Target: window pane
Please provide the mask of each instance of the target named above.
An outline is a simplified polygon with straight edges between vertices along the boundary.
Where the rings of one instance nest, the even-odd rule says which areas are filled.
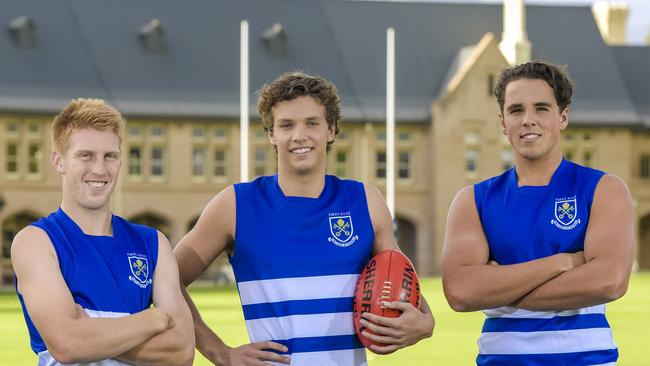
[[[336,175],[340,177],[346,177],[347,175],[347,152],[345,151],[337,151],[336,156]]]
[[[201,138],[205,136],[205,129],[202,127],[194,127],[192,130],[192,136],[196,138]]]
[[[226,137],[226,128],[222,127],[216,127],[214,131],[214,137],[218,139],[225,139]]]
[[[154,136],[160,137],[164,135],[165,132],[163,127],[158,126],[154,126],[151,130],[151,135]]]
[[[386,139],[386,133],[383,131],[379,131],[381,132],[377,132],[375,136],[376,140],[381,141],[385,141]]]
[[[584,165],[588,167],[591,167],[592,165],[592,156],[591,152],[588,151],[584,153],[583,157]]]
[[[215,150],[215,156],[214,175],[217,177],[225,177],[226,175],[226,152],[223,150]]]
[[[205,148],[201,147],[194,147],[192,154],[192,172],[193,176],[205,176]]]
[[[410,178],[410,152],[409,152],[404,151],[399,153],[399,158],[398,177],[401,179],[406,179]]]
[[[477,132],[473,131],[467,131],[464,136],[464,140],[465,144],[470,145],[477,145],[479,142],[479,136]]]
[[[152,150],[152,159],[151,174],[154,176],[164,176],[164,152],[163,148],[159,147],[154,147]]]
[[[29,162],[28,169],[29,173],[34,174],[40,173],[41,167],[42,154],[41,149],[39,144],[29,144]]]
[[[650,178],[650,155],[642,155],[640,161],[640,176],[645,179]]]
[[[254,173],[256,176],[260,176],[265,174],[266,170],[266,151],[263,149],[256,149],[255,154],[255,158]]]
[[[17,158],[17,154],[18,148],[17,144],[12,143],[8,143],[6,147],[6,171],[9,173],[15,173],[18,171]]]
[[[17,122],[11,121],[13,122],[8,122],[6,126],[6,130],[8,133],[15,134],[18,130],[18,126]]]
[[[376,177],[379,178],[385,178],[386,176],[386,152],[382,151],[376,153]]]
[[[473,172],[477,171],[477,167],[478,153],[476,150],[466,150],[465,155],[466,164],[465,162],[466,172]]]
[[[406,142],[411,140],[411,134],[408,132],[400,132],[398,136],[398,138],[401,142],[402,141]]]
[[[565,150],[564,156],[566,160],[572,161],[573,159],[573,152],[571,150],[567,150],[566,152]]]
[[[128,134],[131,136],[140,136],[141,134],[141,128],[138,126],[130,126],[128,129]]]
[[[132,147],[129,149],[128,160],[128,171],[129,175],[136,176],[141,175],[141,149],[138,147]]]
[[[39,129],[39,124],[35,123],[30,123],[28,127],[28,132],[33,134],[34,133],[38,133],[40,128]]]
[[[502,166],[503,170],[507,170],[512,168],[513,166],[513,155],[512,150],[508,149],[504,149],[501,153]]]

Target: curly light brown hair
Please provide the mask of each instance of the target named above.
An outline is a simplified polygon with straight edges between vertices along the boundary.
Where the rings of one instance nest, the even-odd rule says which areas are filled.
[[[114,108],[101,99],[91,99],[80,98],[70,101],[66,106],[61,113],[54,117],[52,125],[52,145],[55,151],[63,154],[67,151],[69,139],[74,130],[87,129],[95,129],[101,131],[110,131],[116,134],[121,145],[123,135],[124,125],[124,121],[120,113]]]
[[[505,93],[507,85],[511,82],[521,79],[535,79],[544,80],[553,90],[555,99],[559,107],[560,113],[566,109],[571,104],[574,84],[567,72],[565,67],[542,61],[533,61],[505,69],[502,71],[494,91],[501,112],[503,113],[505,101]]]
[[[262,125],[267,133],[272,134],[273,132],[274,119],[272,109],[279,102],[291,100],[303,96],[310,96],[325,108],[325,117],[329,127],[334,130],[335,136],[339,134],[340,130],[339,124],[341,119],[340,97],[335,86],[329,81],[323,77],[310,75],[302,72],[289,72],[282,75],[271,83],[265,85],[257,92],[258,96],[258,108],[262,121]],[[334,141],[327,142],[327,152],[329,152]]]

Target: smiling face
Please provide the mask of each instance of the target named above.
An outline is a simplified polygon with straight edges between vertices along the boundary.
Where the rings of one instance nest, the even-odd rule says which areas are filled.
[[[296,98],[279,102],[272,107],[273,125],[268,134],[269,140],[277,148],[278,154],[278,171],[285,174],[287,173],[301,175],[316,173],[325,174],[327,143],[334,140],[335,134],[333,128],[329,127],[325,115],[325,108],[310,96],[301,96]]]
[[[552,89],[546,81],[538,79],[531,79],[523,78],[508,83],[505,90],[505,100],[503,111],[499,116],[503,130],[514,150],[516,159],[525,159],[529,161],[535,161],[560,158],[562,154],[560,142],[560,131],[565,129],[568,124],[568,108],[560,111]]]
[[[88,128],[73,130],[69,138],[67,148],[63,154],[55,150],[52,156],[52,162],[56,170],[63,176],[63,205],[75,209],[96,210],[109,209],[109,199],[119,175],[120,163],[120,144],[118,136],[113,132]]]

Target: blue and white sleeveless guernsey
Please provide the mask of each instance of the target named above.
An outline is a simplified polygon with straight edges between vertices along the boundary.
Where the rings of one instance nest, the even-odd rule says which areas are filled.
[[[363,183],[342,179],[327,175],[322,193],[318,198],[284,196],[276,176],[261,177],[249,183],[236,184],[236,227],[234,253],[230,260],[236,278],[246,324],[251,342],[271,340],[286,345],[292,365],[316,365],[349,366],[366,365],[365,350],[354,332],[352,306],[355,285],[359,274],[369,258],[374,240],[374,232],[370,218]]]
[[[476,207],[489,244],[490,259],[504,265],[525,262],[557,254],[582,251],[595,189],[600,179],[605,173],[562,160],[547,186],[518,186],[516,170],[512,168],[501,175],[474,185]],[[484,310],[486,318],[478,343],[479,347],[477,365],[569,365],[573,366],[596,365],[615,365],[619,353],[605,314],[605,304],[581,309],[565,311],[530,311],[509,307]]]
[[[56,212],[31,224],[45,231],[54,247],[63,277],[76,303],[80,305],[90,317],[121,317],[148,309],[152,303],[152,281],[158,257],[158,240],[156,230],[145,226],[130,223],[118,216],[112,215],[113,237],[86,235],[79,227],[60,207]],[[31,320],[21,295],[18,290],[20,278],[16,278],[16,288],[30,336],[32,350],[38,354],[38,366],[50,366],[61,365],[49,353],[43,340]],[[110,359],[83,365],[103,366],[128,365],[117,360]]]

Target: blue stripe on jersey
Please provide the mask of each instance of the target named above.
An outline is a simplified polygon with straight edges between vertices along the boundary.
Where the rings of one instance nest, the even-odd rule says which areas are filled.
[[[275,340],[273,341],[287,346],[288,350],[287,354],[305,352],[311,352],[332,351],[349,349],[364,348],[356,335],[340,335],[338,336],[312,337],[295,338],[287,340]]]
[[[580,314],[582,315],[564,316],[558,316],[551,318],[487,318],[484,323],[482,332],[526,332],[549,331],[597,328],[609,328],[608,322],[604,314]]]
[[[319,314],[339,312],[350,312],[353,305],[353,297],[345,297],[343,298],[317,299],[313,300],[300,300],[253,304],[247,305],[243,305],[244,316],[246,320],[274,317],[280,317],[294,315]]]
[[[603,350],[583,352],[554,354],[525,354],[519,355],[515,354],[499,355],[478,355],[477,360],[477,365],[490,365],[527,366],[569,365],[574,366],[578,366],[599,365],[614,362],[618,359],[618,349],[610,349],[608,350]]]

